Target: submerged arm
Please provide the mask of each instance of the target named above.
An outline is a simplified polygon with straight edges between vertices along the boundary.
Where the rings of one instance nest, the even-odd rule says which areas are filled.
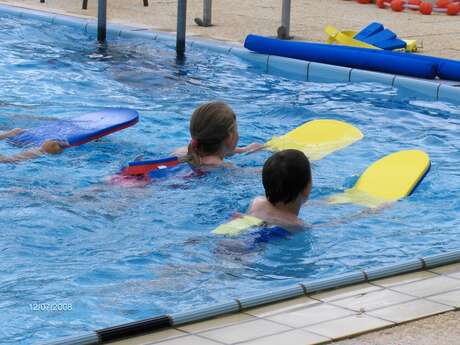
[[[62,152],[64,148],[70,145],[66,142],[59,141],[53,140],[48,140],[43,143],[41,147],[22,152],[18,154],[11,156],[6,156],[0,155],[0,163],[16,163],[27,160],[33,159],[45,154],[57,154]]]
[[[44,152],[40,149],[34,149],[26,151],[25,151],[18,154],[12,156],[8,156],[0,155],[0,163],[15,163],[36,158],[44,154]]]
[[[24,130],[20,128],[16,128],[2,133],[0,133],[0,140],[3,140],[8,138],[13,137],[23,132]]]

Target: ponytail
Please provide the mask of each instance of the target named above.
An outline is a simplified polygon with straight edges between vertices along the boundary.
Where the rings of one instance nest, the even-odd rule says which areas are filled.
[[[197,166],[201,164],[201,158],[210,155],[214,155],[223,149],[224,142],[236,127],[236,115],[230,107],[223,102],[209,102],[198,107],[192,115],[190,122],[190,133],[192,138],[188,146],[188,150],[187,155],[181,160]]]

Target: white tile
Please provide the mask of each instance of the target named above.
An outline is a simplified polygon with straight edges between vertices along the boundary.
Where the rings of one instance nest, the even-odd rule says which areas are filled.
[[[359,295],[363,295],[371,292],[381,290],[381,288],[367,283],[362,283],[364,284],[359,284],[347,287],[325,292],[314,294],[310,297],[323,301],[327,302],[348,297]]]
[[[130,338],[119,341],[108,343],[111,345],[135,345],[133,344],[139,345],[150,344],[153,342],[163,341],[169,339],[167,338],[172,338],[186,335],[186,333],[179,331],[175,329],[168,329],[166,330],[160,331],[149,334],[144,335]]]
[[[322,323],[306,327],[305,329],[324,336],[334,339],[338,339],[358,335],[363,333],[393,325],[393,323],[391,322],[379,319],[363,314],[359,315],[354,315],[341,319]]]
[[[290,328],[276,323],[261,319],[255,321],[251,321],[231,326],[221,328],[201,333],[199,335],[227,344],[233,344],[233,343],[246,341],[265,336],[276,334],[290,329]]]
[[[436,277],[437,275],[431,272],[427,271],[419,271],[411,273],[399,275],[393,277],[380,279],[371,282],[373,284],[384,287],[391,287],[396,285],[400,285],[417,281],[425,279],[430,278]]]
[[[400,304],[386,308],[380,309],[367,313],[368,315],[373,316],[394,322],[399,323],[414,320],[448,311],[454,309],[451,307],[445,306],[437,303],[421,299],[412,301],[406,303]]]
[[[460,280],[450,278],[442,276],[431,278],[400,286],[395,286],[391,289],[397,291],[419,297],[425,297],[431,295],[439,294],[451,290],[460,289]]]
[[[247,342],[241,344],[248,345],[306,345],[322,344],[331,340],[329,338],[325,337],[302,330],[294,330],[275,335],[261,338]]]
[[[259,317],[265,317],[284,312],[309,306],[321,303],[314,299],[306,297],[301,297],[286,301],[265,306],[254,308],[244,311],[248,314]]]
[[[414,297],[405,295],[400,293],[389,290],[382,290],[380,291],[373,292],[363,295],[359,295],[344,299],[331,302],[335,305],[354,310],[359,312],[363,312],[380,308],[389,306],[395,304],[402,303],[414,299]]]
[[[442,294],[429,297],[428,299],[432,301],[441,303],[460,308],[460,290],[455,290],[457,291],[454,291]]]
[[[458,264],[453,264],[439,267],[432,269],[430,269],[430,271],[435,272],[439,274],[442,274],[452,276],[456,278],[460,278],[460,263],[456,263]]]
[[[189,336],[182,337],[155,343],[153,344],[164,345],[222,345],[218,343],[204,338],[193,335],[189,335]]]
[[[321,322],[344,317],[350,315],[354,314],[354,312],[341,308],[327,304],[323,303],[322,304],[305,308],[299,309],[294,310],[289,312],[278,314],[268,317],[267,319],[271,320],[297,328]]]
[[[192,333],[199,332],[223,326],[228,326],[237,323],[251,320],[252,319],[256,319],[252,316],[244,313],[235,314],[216,318],[205,321],[193,323],[177,327],[177,329]]]

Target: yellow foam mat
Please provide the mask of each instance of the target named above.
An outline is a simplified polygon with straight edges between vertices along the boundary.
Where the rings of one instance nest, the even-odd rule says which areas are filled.
[[[430,167],[430,161],[429,157],[425,152],[418,150],[405,150],[388,155],[369,166],[358,180],[354,187],[334,196],[329,199],[330,203],[353,203],[369,207],[377,207],[385,203],[394,202],[411,194],[414,189],[423,178]]]
[[[260,226],[264,223],[261,219],[251,216],[246,215],[242,217],[234,219],[227,223],[221,225],[212,231],[213,234],[232,236],[236,236],[248,229],[252,227]]]
[[[359,129],[347,123],[341,121],[328,119],[321,119],[307,122],[301,126],[282,136],[274,138],[266,143],[266,148],[270,150],[277,151],[287,149],[297,149],[304,152],[310,160],[319,160],[333,152],[346,147],[363,138],[363,135]]]

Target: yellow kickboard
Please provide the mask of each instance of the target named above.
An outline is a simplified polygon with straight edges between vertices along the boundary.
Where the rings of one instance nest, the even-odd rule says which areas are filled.
[[[346,147],[363,138],[362,132],[355,127],[347,123],[341,121],[328,119],[319,119],[310,121],[282,136],[274,138],[266,143],[266,148],[273,151],[277,151],[287,149],[297,149],[305,153],[310,160],[319,160],[333,152]]]
[[[341,32],[332,26],[327,26],[325,29],[326,34],[328,34],[328,38],[327,43],[331,44],[335,43],[337,44],[356,47],[372,49],[380,49],[380,48],[364,42],[354,39],[357,32],[353,31],[343,31]]]
[[[221,225],[212,231],[213,234],[221,235],[234,236],[238,236],[242,232],[252,227],[260,226],[264,223],[261,219],[251,216],[246,215],[240,218],[237,218],[227,223]]]
[[[377,207],[383,204],[396,201],[411,194],[414,189],[423,178],[427,172],[430,166],[430,161],[429,157],[425,152],[418,150],[405,150],[388,155],[372,164],[361,176],[353,188],[346,190],[343,194],[338,194],[330,198],[330,203],[353,203],[369,207]]]

